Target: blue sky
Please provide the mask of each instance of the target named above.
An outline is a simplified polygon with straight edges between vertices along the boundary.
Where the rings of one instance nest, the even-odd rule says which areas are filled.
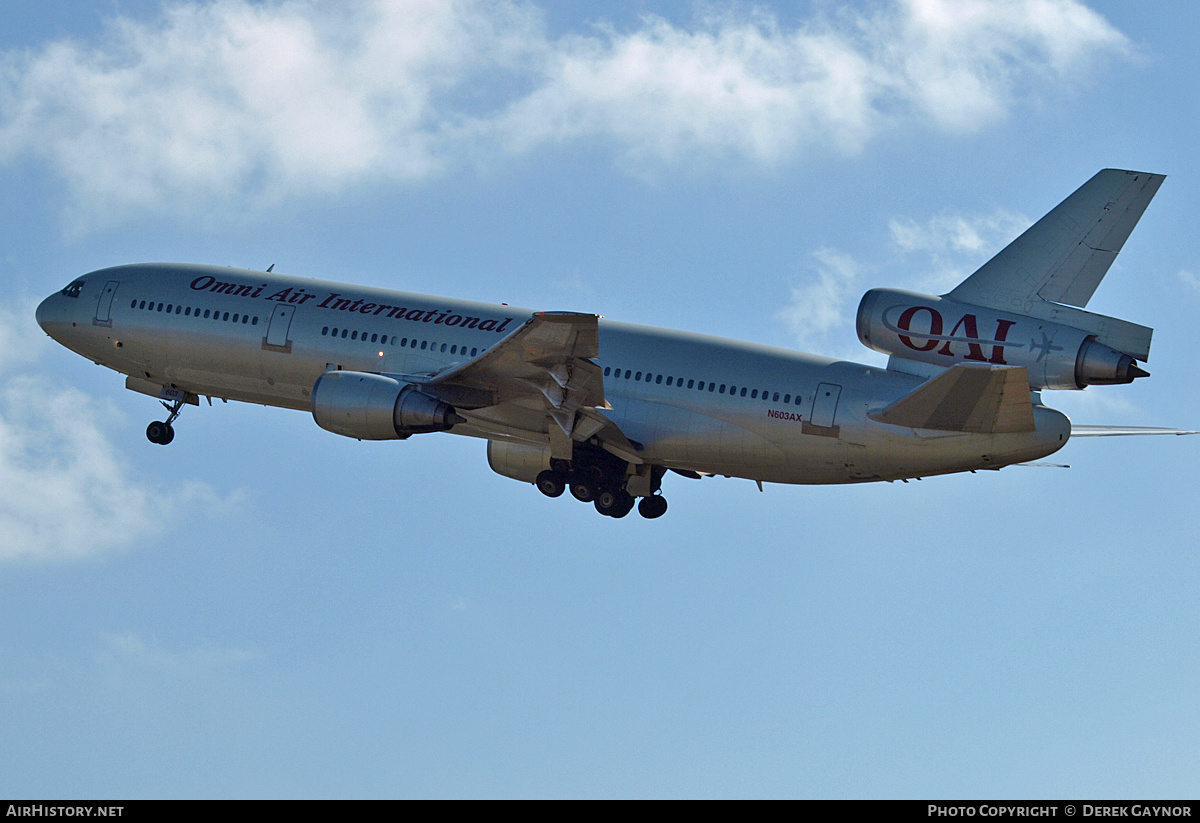
[[[858,296],[875,285],[939,292],[963,277],[1103,166],[1162,172],[1169,177],[1088,308],[1156,328],[1147,381],[1046,396],[1078,422],[1197,427],[1194,322],[1199,309],[1196,7],[1059,0],[773,4],[381,2],[94,3],[8,1],[0,15],[0,379],[0,793],[12,796],[715,796],[1194,797],[1200,789],[1195,443],[1187,438],[1077,440],[1058,454],[1072,469],[1027,468],[860,487],[765,487],[735,479],[668,479],[666,518],[614,520],[489,472],[482,442],[433,434],[395,443],[359,443],[327,434],[304,413],[232,404],[186,409],[167,450],[145,442],[144,425],[162,412],[112,374],[54,345],[32,323],[35,302],[83,272],[118,263],[160,260],[227,264],[549,309],[567,309],[878,362],[853,336]]]

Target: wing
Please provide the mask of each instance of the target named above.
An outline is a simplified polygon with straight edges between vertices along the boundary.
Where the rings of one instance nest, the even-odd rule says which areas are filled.
[[[397,379],[422,386],[422,390],[452,404],[458,414],[467,420],[467,426],[485,437],[550,441],[552,455],[570,457],[570,443],[593,439],[606,450],[632,463],[642,463],[636,448],[600,410],[610,408],[605,400],[602,369],[593,361],[599,355],[598,315],[568,312],[539,312],[501,341],[472,360],[430,375],[396,375]]]

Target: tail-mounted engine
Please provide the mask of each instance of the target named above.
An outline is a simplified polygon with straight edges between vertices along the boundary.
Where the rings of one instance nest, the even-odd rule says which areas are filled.
[[[465,420],[448,404],[421,392],[414,386],[383,375],[349,371],[330,371],[322,375],[315,383],[312,394],[312,413],[318,425],[331,432],[362,440],[404,439],[415,433],[444,431]]]
[[[857,314],[857,334],[865,346],[895,357],[949,368],[960,361],[1026,367],[1032,389],[1081,389],[1089,385],[1129,383],[1148,374],[1135,361],[1147,357],[1151,330],[1119,320],[1041,301],[1033,308],[1041,313],[1059,313],[1088,327],[1080,328],[1049,319],[966,304],[945,298],[898,290],[874,289],[864,295]],[[1125,348],[1121,351],[1101,341],[1116,342]]]

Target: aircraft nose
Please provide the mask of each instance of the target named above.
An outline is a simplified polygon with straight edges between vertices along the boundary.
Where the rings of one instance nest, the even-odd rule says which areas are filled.
[[[36,310],[36,320],[38,324],[44,331],[47,330],[47,323],[49,322],[50,310],[48,306],[52,298],[48,297],[40,303]]]
[[[36,310],[36,320],[39,326],[51,337],[57,339],[57,333],[66,322],[64,299],[61,294],[52,294],[40,303]]]

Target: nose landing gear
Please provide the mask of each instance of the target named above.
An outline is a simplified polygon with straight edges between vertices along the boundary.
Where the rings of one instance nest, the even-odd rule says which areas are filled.
[[[166,445],[173,441],[174,433],[172,424],[179,415],[184,405],[190,402],[195,403],[197,398],[189,393],[180,391],[171,404],[163,401],[162,405],[169,411],[167,419],[161,422],[153,421],[147,426],[146,437],[152,443],[159,445]]]
[[[173,428],[170,424],[165,422],[153,421],[147,426],[146,433],[147,439],[152,443],[160,445],[167,445],[174,439],[174,432]]]

